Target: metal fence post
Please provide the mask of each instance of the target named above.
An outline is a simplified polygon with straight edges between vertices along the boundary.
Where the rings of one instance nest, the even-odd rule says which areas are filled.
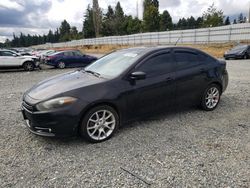
[[[208,45],[210,42],[210,29],[208,27]]]
[[[230,27],[229,30],[229,40],[228,40],[230,43],[231,39],[232,31],[232,27]]]
[[[196,32],[197,32],[195,28],[194,30],[194,44],[196,44],[197,38],[196,40],[197,35],[196,37]]]
[[[159,44],[159,37],[160,33],[158,31],[157,35],[158,39],[157,37],[158,41],[158,46]]]
[[[169,31],[169,44],[171,44],[171,31]]]

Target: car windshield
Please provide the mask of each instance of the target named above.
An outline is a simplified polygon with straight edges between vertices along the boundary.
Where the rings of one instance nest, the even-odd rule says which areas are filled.
[[[143,55],[142,51],[116,51],[118,52],[114,52],[103,57],[86,67],[84,70],[87,71],[96,73],[104,77],[113,78],[118,76],[128,68],[137,60]]]
[[[247,47],[247,45],[242,45],[234,47],[231,51],[235,51],[234,52],[238,51],[242,51],[246,49]]]

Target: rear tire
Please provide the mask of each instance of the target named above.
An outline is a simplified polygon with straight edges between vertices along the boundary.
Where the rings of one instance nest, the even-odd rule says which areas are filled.
[[[32,62],[25,62],[23,65],[24,70],[27,71],[33,71],[35,67],[34,63]]]
[[[208,86],[204,92],[202,97],[201,104],[201,108],[206,111],[211,111],[215,109],[219,103],[220,102],[221,92],[221,88],[216,84],[212,84]]]
[[[84,116],[82,120],[79,128],[79,132],[82,137],[88,141],[93,143],[97,143],[102,142],[111,138],[119,127],[119,117],[116,111],[111,107],[107,105],[102,105],[93,108],[88,111]]]

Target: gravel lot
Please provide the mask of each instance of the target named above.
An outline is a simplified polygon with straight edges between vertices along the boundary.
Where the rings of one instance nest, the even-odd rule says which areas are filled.
[[[100,144],[90,144],[79,138],[55,139],[39,137],[32,134],[26,129],[20,112],[18,112],[20,106],[22,94],[34,84],[46,78],[69,70],[60,70],[52,69],[30,72],[19,71],[11,72],[0,72],[0,159],[0,187],[135,187],[250,187],[250,59],[240,61],[228,61],[227,66],[230,78],[228,89],[222,97],[221,103],[214,112],[205,112],[195,108],[179,110],[138,122],[135,122],[124,127],[111,139]]]

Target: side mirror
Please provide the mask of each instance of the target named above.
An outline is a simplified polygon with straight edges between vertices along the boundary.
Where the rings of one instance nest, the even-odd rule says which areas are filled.
[[[133,80],[142,80],[146,78],[146,73],[145,72],[137,71],[139,72],[134,72],[130,74],[130,78]]]
[[[13,54],[14,58],[15,57],[19,56],[17,54]]]

